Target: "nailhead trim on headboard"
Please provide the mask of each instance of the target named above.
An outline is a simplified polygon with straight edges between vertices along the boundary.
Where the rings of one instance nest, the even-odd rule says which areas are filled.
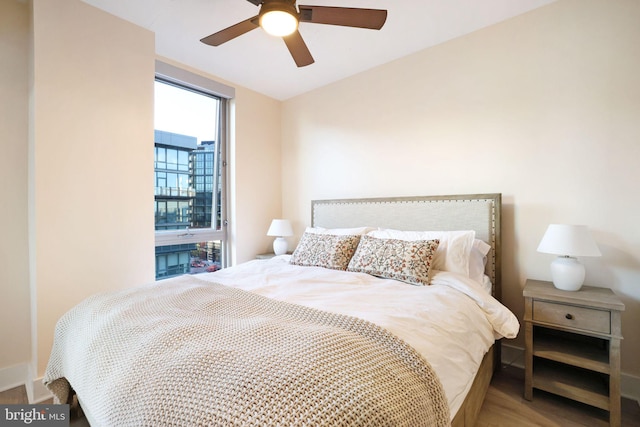
[[[357,227],[366,226],[413,231],[436,230],[476,230],[476,237],[488,243],[492,249],[489,254],[486,271],[493,283],[493,294],[497,299],[501,298],[501,194],[497,193],[483,194],[381,198],[350,199],[316,200],[312,201],[312,226],[330,228]]]

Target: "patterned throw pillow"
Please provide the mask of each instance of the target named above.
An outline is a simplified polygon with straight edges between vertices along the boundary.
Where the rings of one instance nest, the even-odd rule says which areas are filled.
[[[360,243],[348,266],[347,271],[367,273],[376,276],[398,280],[417,285],[430,285],[430,273],[434,254],[439,244],[439,240],[424,240],[408,241],[393,239],[382,239],[364,235],[361,239]]]
[[[345,271],[358,245],[361,236],[357,235],[341,235],[319,234],[309,233],[305,232],[291,257],[290,262],[292,264],[303,266],[314,266]]]

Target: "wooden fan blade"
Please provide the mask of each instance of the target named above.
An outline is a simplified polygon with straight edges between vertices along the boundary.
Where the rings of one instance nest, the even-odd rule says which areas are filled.
[[[299,5],[300,22],[305,22],[363,28],[380,30],[385,23],[387,16],[387,10],[354,8],[315,6]]]
[[[295,32],[288,36],[282,37],[295,62],[298,67],[306,66],[315,62],[309,50],[300,33],[296,30]]]
[[[252,30],[259,27],[258,20],[258,16],[250,18],[203,38],[200,41],[208,45],[214,46],[218,46]]]

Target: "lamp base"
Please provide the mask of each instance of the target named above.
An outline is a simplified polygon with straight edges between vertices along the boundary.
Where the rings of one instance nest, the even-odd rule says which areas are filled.
[[[574,257],[564,256],[560,256],[553,261],[550,266],[552,279],[554,286],[558,289],[569,291],[577,291],[582,287],[585,277],[585,267]]]
[[[287,253],[287,246],[288,248],[287,240],[283,237],[278,237],[274,240],[273,245],[273,247],[275,255],[282,255]]]

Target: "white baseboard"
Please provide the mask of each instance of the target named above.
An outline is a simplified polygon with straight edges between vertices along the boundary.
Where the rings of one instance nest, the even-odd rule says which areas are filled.
[[[49,399],[53,398],[53,395],[49,389],[43,384],[42,377],[39,378],[32,381],[32,396],[29,396],[30,400],[30,403],[39,403]]]
[[[640,377],[638,377],[622,373],[621,376],[621,393],[624,397],[635,400],[640,406]]]
[[[501,348],[501,362],[503,366],[514,366],[519,368],[524,369],[524,349],[507,344],[503,342]]]
[[[524,348],[522,348],[507,344],[503,342],[501,360],[503,366],[513,366],[524,369]],[[621,395],[626,398],[634,400],[640,405],[640,378],[629,374],[621,373]]]
[[[53,397],[50,391],[46,388],[42,382],[42,378],[34,379],[32,380],[31,370],[29,364],[26,363],[0,369],[0,392],[6,391],[19,386],[25,386],[28,402],[32,404],[39,403]]]
[[[0,392],[1,392],[20,386],[25,385],[28,378],[29,368],[28,364],[25,363],[0,369]]]

